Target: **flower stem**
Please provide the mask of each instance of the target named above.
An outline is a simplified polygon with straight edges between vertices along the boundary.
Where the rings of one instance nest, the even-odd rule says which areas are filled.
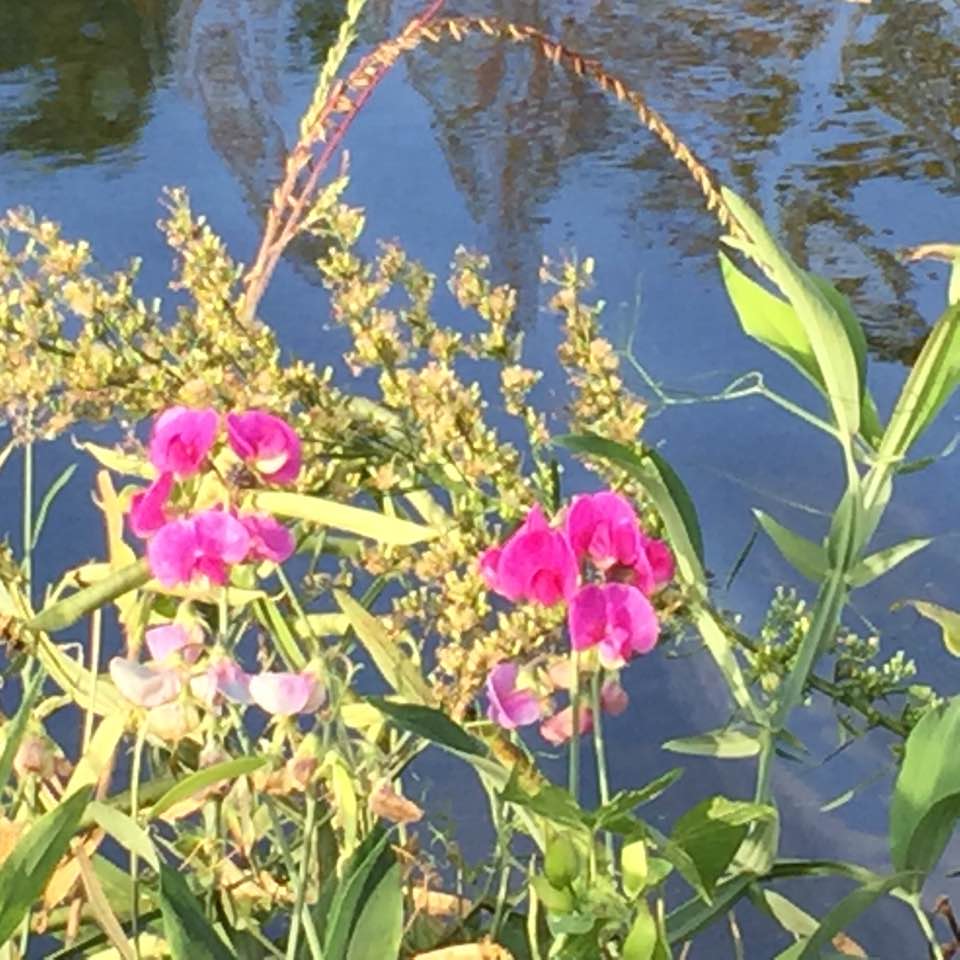
[[[593,715],[593,732],[595,759],[600,803],[605,806],[610,800],[609,786],[602,718],[601,685],[601,672],[599,668],[594,671],[591,680],[591,707]],[[609,832],[605,832],[605,845],[608,859],[612,864],[613,858],[613,838]]]
[[[146,734],[146,721],[144,717],[138,731],[133,754],[131,781],[131,818],[135,823],[138,819],[139,807],[139,791],[142,757]],[[139,865],[136,853],[131,849],[130,854],[131,899],[131,935],[135,957],[140,960],[139,923]]]
[[[579,673],[580,659],[579,650],[572,649],[571,654],[571,697],[572,719],[570,745],[568,758],[569,790],[575,801],[579,798],[580,736],[580,717],[581,701],[580,678]]]

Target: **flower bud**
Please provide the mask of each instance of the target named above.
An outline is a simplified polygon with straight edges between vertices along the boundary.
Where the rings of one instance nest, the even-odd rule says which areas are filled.
[[[568,887],[578,875],[580,870],[580,858],[574,843],[568,832],[557,835],[550,840],[547,846],[544,864],[544,873],[552,886],[560,889]]]

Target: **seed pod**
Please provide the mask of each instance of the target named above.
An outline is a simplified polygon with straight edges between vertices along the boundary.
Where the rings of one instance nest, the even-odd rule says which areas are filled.
[[[545,855],[544,872],[552,886],[559,889],[569,886],[580,872],[580,858],[574,842],[568,833],[563,833],[555,836],[548,844]]]

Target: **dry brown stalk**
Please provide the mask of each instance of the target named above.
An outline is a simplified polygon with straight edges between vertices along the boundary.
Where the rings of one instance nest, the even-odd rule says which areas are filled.
[[[261,245],[244,281],[244,291],[239,316],[245,324],[252,321],[259,302],[282,253],[300,229],[319,180],[351,124],[387,71],[406,53],[426,42],[438,43],[448,39],[458,43],[476,34],[534,46],[546,59],[592,81],[632,108],[642,124],[662,142],[672,156],[686,169],[703,194],[707,209],[715,214],[721,226],[731,235],[743,237],[743,231],[725,202],[710,170],[646,101],[643,95],[603,67],[601,61],[583,56],[534,27],[490,17],[458,17],[440,20],[433,19],[444,0],[435,0],[423,13],[412,19],[397,37],[384,42],[363,58],[344,80],[336,84],[316,121],[287,157],[284,180],[275,191]],[[324,148],[314,159],[313,148],[323,142]]]

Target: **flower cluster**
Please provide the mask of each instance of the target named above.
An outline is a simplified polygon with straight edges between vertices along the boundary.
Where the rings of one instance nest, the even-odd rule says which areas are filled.
[[[575,497],[558,527],[551,525],[539,504],[532,509],[519,529],[501,546],[489,548],[479,558],[479,569],[489,589],[513,602],[524,601],[549,606],[565,603],[570,641],[574,651],[594,651],[601,667],[615,671],[634,658],[655,648],[660,626],[649,597],[674,577],[674,560],[665,542],[645,536],[633,506],[619,493],[605,491]],[[561,743],[573,734],[573,710],[568,708],[545,718],[542,700],[531,682],[521,682],[521,669],[514,661],[499,662],[489,674],[486,687],[489,719],[509,730],[541,721],[540,733],[552,743]],[[603,709],[615,714],[626,708],[626,693],[613,679],[604,684],[600,698]],[[548,679],[551,689],[569,688],[578,678],[558,676],[554,669]],[[592,714],[586,709],[579,712],[579,734],[592,727]]]
[[[300,439],[287,423],[272,414],[256,410],[220,416],[215,410],[174,406],[156,417],[149,442],[149,460],[156,473],[152,483],[131,496],[127,519],[133,534],[147,541],[147,557],[151,573],[162,586],[226,584],[233,565],[266,561],[280,564],[292,555],[295,545],[291,532],[271,515],[239,512],[233,504],[228,474],[237,461],[265,483],[291,484],[301,471]],[[147,629],[145,637],[150,663],[116,657],[110,663],[111,678],[124,698],[147,710],[151,722],[173,737],[184,732],[197,705],[216,710],[225,700],[242,706],[257,705],[271,715],[286,716],[317,711],[326,698],[325,689],[312,670],[295,673],[265,671],[251,676],[225,654],[206,655],[201,626],[172,622]],[[218,443],[225,432],[226,444]]]
[[[196,626],[173,622],[146,630],[145,639],[151,662],[145,664],[115,656],[109,666],[111,678],[119,691],[128,701],[151,712],[153,720],[175,727],[190,727],[188,711],[195,703],[216,711],[225,701],[242,706],[255,705],[274,716],[289,716],[317,711],[325,703],[326,691],[316,673],[311,668],[298,673],[265,671],[252,675],[245,672],[236,661],[228,657],[210,658],[197,669],[196,665],[205,651],[202,628]]]
[[[157,475],[149,487],[132,495],[128,517],[129,528],[137,536],[147,540],[147,556],[152,574],[165,587],[187,584],[203,576],[210,584],[225,584],[231,565],[265,560],[280,564],[292,554],[294,545],[291,533],[271,516],[257,513],[239,514],[224,504],[178,517],[171,508],[175,483],[188,482],[212,463],[213,453],[221,432],[221,417],[213,409],[192,409],[178,406],[168,409],[155,420],[148,453]],[[301,468],[300,442],[295,432],[282,419],[260,410],[229,414],[224,419],[229,450],[266,483],[289,484],[295,480]]]

